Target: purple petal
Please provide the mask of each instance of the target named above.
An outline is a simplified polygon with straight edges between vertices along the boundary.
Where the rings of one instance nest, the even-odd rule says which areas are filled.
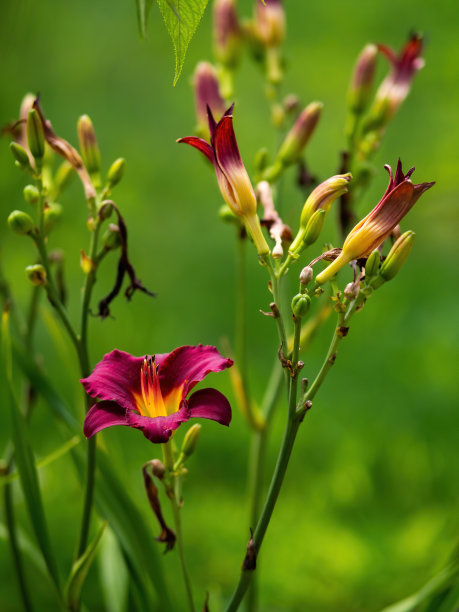
[[[216,347],[199,345],[197,346],[183,346],[176,349],[169,354],[164,360],[160,366],[158,371],[160,384],[163,397],[167,396],[173,391],[183,386],[183,391],[182,398],[186,396],[189,391],[210,372],[216,372],[221,371],[233,365],[233,361],[220,355]]]
[[[87,414],[84,423],[84,434],[88,439],[103,429],[111,426],[120,425],[129,425],[129,422],[126,409],[120,407],[116,402],[108,401],[104,401],[94,404]]]
[[[217,161],[224,174],[229,176],[230,181],[233,174],[245,173],[245,169],[239,151],[234,131],[232,115],[228,114],[232,109],[232,106],[219,122],[216,128],[214,136],[214,150]]]
[[[145,437],[154,443],[163,443],[169,440],[173,431],[177,429],[181,424],[189,420],[192,415],[185,404],[180,410],[168,416],[151,418],[139,415],[130,411],[128,412],[127,417],[130,426],[141,430]]]
[[[141,395],[140,378],[144,357],[135,357],[123,351],[115,350],[103,356],[102,361],[97,364],[90,376],[81,381],[88,395],[104,400],[113,401],[123,408],[137,410],[134,395]]]
[[[191,417],[196,418],[205,418],[213,420],[223,425],[228,426],[232,417],[230,404],[226,397],[221,393],[215,389],[211,388],[206,388],[194,392],[187,401]]]

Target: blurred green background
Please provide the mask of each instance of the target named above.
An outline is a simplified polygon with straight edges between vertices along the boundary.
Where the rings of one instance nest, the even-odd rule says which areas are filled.
[[[260,558],[263,611],[374,611],[415,591],[443,566],[458,539],[458,246],[459,214],[457,204],[458,155],[457,6],[452,0],[367,3],[359,1],[287,2],[288,38],[285,46],[288,68],[284,92],[298,94],[304,104],[321,99],[326,107],[306,157],[313,170],[322,180],[335,173],[344,143],[345,95],[354,60],[367,41],[385,42],[399,50],[412,27],[426,34],[426,66],[416,77],[413,90],[390,127],[375,160],[377,175],[361,206],[362,215],[375,205],[386,186],[385,162],[394,165],[400,155],[406,169],[416,165],[415,182],[435,180],[438,184],[424,196],[402,225],[418,234],[414,251],[399,277],[379,291],[356,318],[335,366],[300,431],[283,490]],[[113,319],[91,321],[91,358],[94,363],[115,346],[135,354],[166,352],[181,344],[207,343],[219,345],[233,334],[235,297],[235,230],[221,223],[216,214],[221,203],[214,176],[195,152],[175,144],[176,138],[192,134],[195,118],[189,78],[198,59],[211,59],[211,11],[209,7],[189,51],[182,78],[173,89],[173,49],[156,6],[152,9],[147,42],[139,41],[134,2],[21,0],[0,5],[0,62],[2,78],[0,125],[16,118],[23,94],[40,91],[43,108],[58,133],[76,145],[76,119],[88,112],[96,128],[105,168],[118,156],[126,157],[128,171],[113,195],[128,222],[131,256],[141,280],[159,295],[154,301],[138,293],[129,305],[120,297],[112,307]],[[183,516],[189,562],[199,602],[210,589],[213,601],[229,595],[236,581],[248,535],[245,477],[250,435],[237,409],[229,430],[206,420],[198,453],[190,461]],[[21,194],[26,179],[13,165],[6,138],[0,141],[0,247],[4,269],[20,305],[26,305],[30,290],[23,271],[35,258],[33,244],[9,232],[5,220],[12,209],[25,207]],[[69,567],[78,530],[82,492],[68,455],[40,473],[53,541],[63,568]],[[246,55],[236,81],[235,125],[242,155],[250,172],[257,148],[274,145],[262,75]],[[254,395],[261,399],[278,343],[273,321],[258,312],[269,305],[265,274],[252,251],[249,266],[250,377]],[[64,222],[52,235],[50,247],[64,247],[71,316],[77,319],[82,278],[78,250],[87,249],[86,206],[77,180],[63,198]],[[117,428],[100,435],[128,492],[149,518],[139,467],[161,451],[133,429]],[[37,329],[37,345],[50,377],[81,419],[83,410],[77,363],[68,342],[42,323]],[[39,402],[30,425],[38,457],[44,456],[64,441],[44,405]],[[0,540],[0,610],[10,612],[20,609],[6,541]],[[316,374],[334,326],[330,320],[306,357],[305,376]],[[39,610],[53,610],[54,598],[31,562],[26,565]],[[294,228],[303,202],[289,172],[284,193],[284,215]],[[97,563],[87,582],[84,597],[90,610],[104,610]],[[109,290],[116,270],[114,257],[103,264],[93,303]],[[164,557],[169,584],[180,598],[182,586],[174,552]],[[280,404],[270,439],[270,469],[282,436],[284,406]],[[208,378],[235,402],[227,374]],[[15,496],[24,532],[30,532],[19,487]],[[4,447],[10,433],[5,407],[0,437]],[[253,2],[239,0],[241,14],[250,16]],[[330,217],[326,237],[338,243]],[[381,77],[388,67],[380,62]]]

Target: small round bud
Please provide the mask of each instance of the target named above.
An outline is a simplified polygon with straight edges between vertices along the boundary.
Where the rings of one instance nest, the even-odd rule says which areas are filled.
[[[114,224],[110,224],[108,228],[102,237],[102,241],[105,248],[109,250],[115,250],[121,246],[121,239],[118,226]]]
[[[23,192],[24,200],[31,205],[33,205],[37,203],[39,199],[39,192],[37,188],[33,185],[30,184],[25,186]]]
[[[365,276],[366,280],[368,280],[375,276],[378,272],[380,264],[380,254],[378,249],[375,249],[369,256],[365,265]]]
[[[113,162],[107,174],[106,180],[109,188],[112,188],[118,184],[121,180],[124,174],[125,168],[125,162],[124,158],[119,158]]]
[[[45,232],[48,233],[57,226],[61,219],[62,215],[62,206],[57,203],[50,203],[47,207],[44,212],[44,224]]]
[[[189,429],[185,435],[181,449],[181,453],[185,459],[192,455],[195,450],[199,440],[202,427],[200,424],[195,424]]]
[[[344,290],[344,296],[349,300],[353,300],[357,298],[359,293],[359,286],[353,282],[349,283],[348,283]]]
[[[29,110],[27,118],[27,136],[28,146],[33,156],[37,161],[41,161],[43,159],[45,150],[45,143],[43,126],[42,121],[36,109]]]
[[[311,280],[312,280],[314,272],[313,273],[313,268],[310,266],[306,266],[301,271],[299,279],[301,284],[307,286]]]
[[[34,227],[33,219],[25,212],[18,210],[14,210],[16,211],[11,212],[8,218],[8,224],[11,230],[16,233],[20,235],[27,235],[31,233]]]
[[[36,286],[44,286],[47,281],[47,276],[45,268],[40,264],[36,264],[34,265],[28,266],[25,270],[27,277],[32,284]]]
[[[26,151],[22,146],[15,142],[10,142],[10,148],[11,152],[17,163],[21,168],[25,169],[29,169],[31,168],[29,159],[28,155]]]
[[[291,308],[293,313],[295,317],[299,317],[300,318],[305,316],[309,310],[310,305],[310,301],[311,301],[309,296],[305,294],[297,294],[292,300],[291,304]]]
[[[112,201],[108,200],[103,202],[102,203],[98,211],[98,215],[101,222],[102,222],[110,218],[112,214],[113,210],[113,205]]]
[[[160,480],[164,479],[165,471],[165,467],[163,463],[158,459],[153,459],[150,464],[152,473],[156,477]]]

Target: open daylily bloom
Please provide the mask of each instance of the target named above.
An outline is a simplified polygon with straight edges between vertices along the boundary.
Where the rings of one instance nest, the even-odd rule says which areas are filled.
[[[241,158],[238,147],[233,127],[233,104],[224,114],[217,124],[209,107],[207,108],[210,134],[210,144],[201,138],[195,137],[186,137],[178,139],[177,142],[189,144],[197,149],[206,156],[213,165],[216,172],[217,179],[223,198],[235,215],[241,217],[253,239],[259,254],[269,254],[269,248],[262,233],[257,213],[257,200],[251,182]]]
[[[422,49],[422,38],[417,34],[413,34],[408,41],[399,56],[390,48],[385,45],[378,45],[378,49],[390,62],[392,66],[392,70],[386,78],[381,84],[376,94],[376,99],[375,104],[387,104],[387,115],[386,120],[390,120],[409,93],[414,76],[424,65],[424,60],[420,56]]]
[[[397,168],[394,176],[390,166],[385,164],[385,169],[389,172],[390,178],[389,184],[383,197],[374,209],[352,229],[346,238],[340,255],[322,272],[315,279],[318,284],[322,284],[332,277],[345,265],[352,260],[368,256],[373,250],[379,247],[426,190],[433,186],[435,182],[417,184],[413,184],[410,178],[414,170],[412,167],[406,174],[403,173],[401,161],[398,160]]]
[[[89,396],[102,400],[92,406],[86,416],[84,424],[84,434],[88,439],[104,428],[116,425],[123,425],[140,429],[149,440],[156,443],[163,443],[169,440],[174,430],[191,418],[207,418],[228,426],[231,420],[231,409],[227,398],[214,388],[201,389],[186,397],[194,386],[211,372],[219,372],[233,365],[233,361],[222,356],[215,347],[199,345],[197,346],[181,346],[170,353],[141,357],[135,357],[123,351],[115,350],[105,355],[101,362],[97,364],[90,376],[81,381]]]

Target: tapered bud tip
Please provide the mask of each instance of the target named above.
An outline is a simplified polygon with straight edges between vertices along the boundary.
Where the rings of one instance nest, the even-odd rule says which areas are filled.
[[[41,264],[37,264],[26,267],[25,271],[28,279],[33,285],[38,286],[42,286],[46,285],[47,280],[47,276],[45,268]]]
[[[77,125],[78,138],[82,157],[85,166],[92,178],[99,175],[101,166],[101,158],[96,136],[92,122],[88,115],[84,115],[79,118]]]
[[[28,113],[27,120],[27,135],[28,147],[34,158],[38,161],[42,160],[44,155],[45,147],[44,131],[42,121],[36,109],[32,108]]]
[[[20,145],[15,142],[10,142],[10,150],[18,165],[24,169],[30,169],[30,163],[28,155],[25,149]]]
[[[48,233],[57,226],[61,219],[63,210],[61,205],[57,203],[50,203],[47,207],[44,212],[44,225],[46,233]]]
[[[348,191],[348,185],[353,176],[349,173],[336,175],[324,181],[314,189],[305,202],[300,219],[300,226],[302,229],[306,228],[310,218],[317,210],[321,209],[328,213],[333,202],[339,197]]]
[[[33,185],[28,184],[24,188],[23,193],[24,199],[28,204],[33,205],[37,203],[39,199],[39,192],[37,188]]]
[[[381,258],[379,250],[375,249],[369,256],[365,265],[365,276],[366,280],[367,280],[375,276],[378,272],[380,265]]]
[[[184,438],[182,446],[181,452],[186,459],[193,454],[196,448],[199,441],[200,436],[202,427],[200,424],[195,424],[188,430]]]
[[[118,158],[111,166],[107,174],[107,184],[111,189],[118,184],[121,180],[123,176],[125,171],[125,167],[126,163],[124,158]]]
[[[224,101],[220,93],[219,83],[216,70],[209,62],[199,62],[195,70],[193,81],[195,96],[195,103],[198,127],[206,135],[208,135],[208,124],[207,107],[210,107],[217,120],[221,118],[226,110]]]
[[[388,281],[395,277],[411,252],[413,246],[415,235],[414,231],[407,231],[395,242],[386,258],[382,264],[379,274],[386,281]]]
[[[120,247],[122,242],[118,226],[114,224],[109,224],[109,226],[102,238],[102,241],[105,248],[109,250],[114,250]]]
[[[27,235],[31,233],[34,227],[33,219],[25,212],[18,210],[14,210],[16,211],[11,212],[8,218],[8,224],[11,230],[17,234],[22,235]]]
[[[299,293],[292,300],[291,304],[291,308],[294,316],[300,318],[305,316],[309,310],[310,304],[310,298],[308,295]]]
[[[290,165],[294,163],[298,160],[315,129],[319,119],[323,106],[322,102],[311,102],[301,113],[293,126],[285,138],[281,146],[276,159],[285,165]]]
[[[308,285],[311,280],[312,280],[313,276],[313,269],[311,266],[307,266],[302,269],[302,270],[299,277],[301,285]]]
[[[353,300],[357,298],[359,293],[359,288],[358,284],[351,282],[352,283],[348,283],[344,290],[344,296],[349,300]]]

